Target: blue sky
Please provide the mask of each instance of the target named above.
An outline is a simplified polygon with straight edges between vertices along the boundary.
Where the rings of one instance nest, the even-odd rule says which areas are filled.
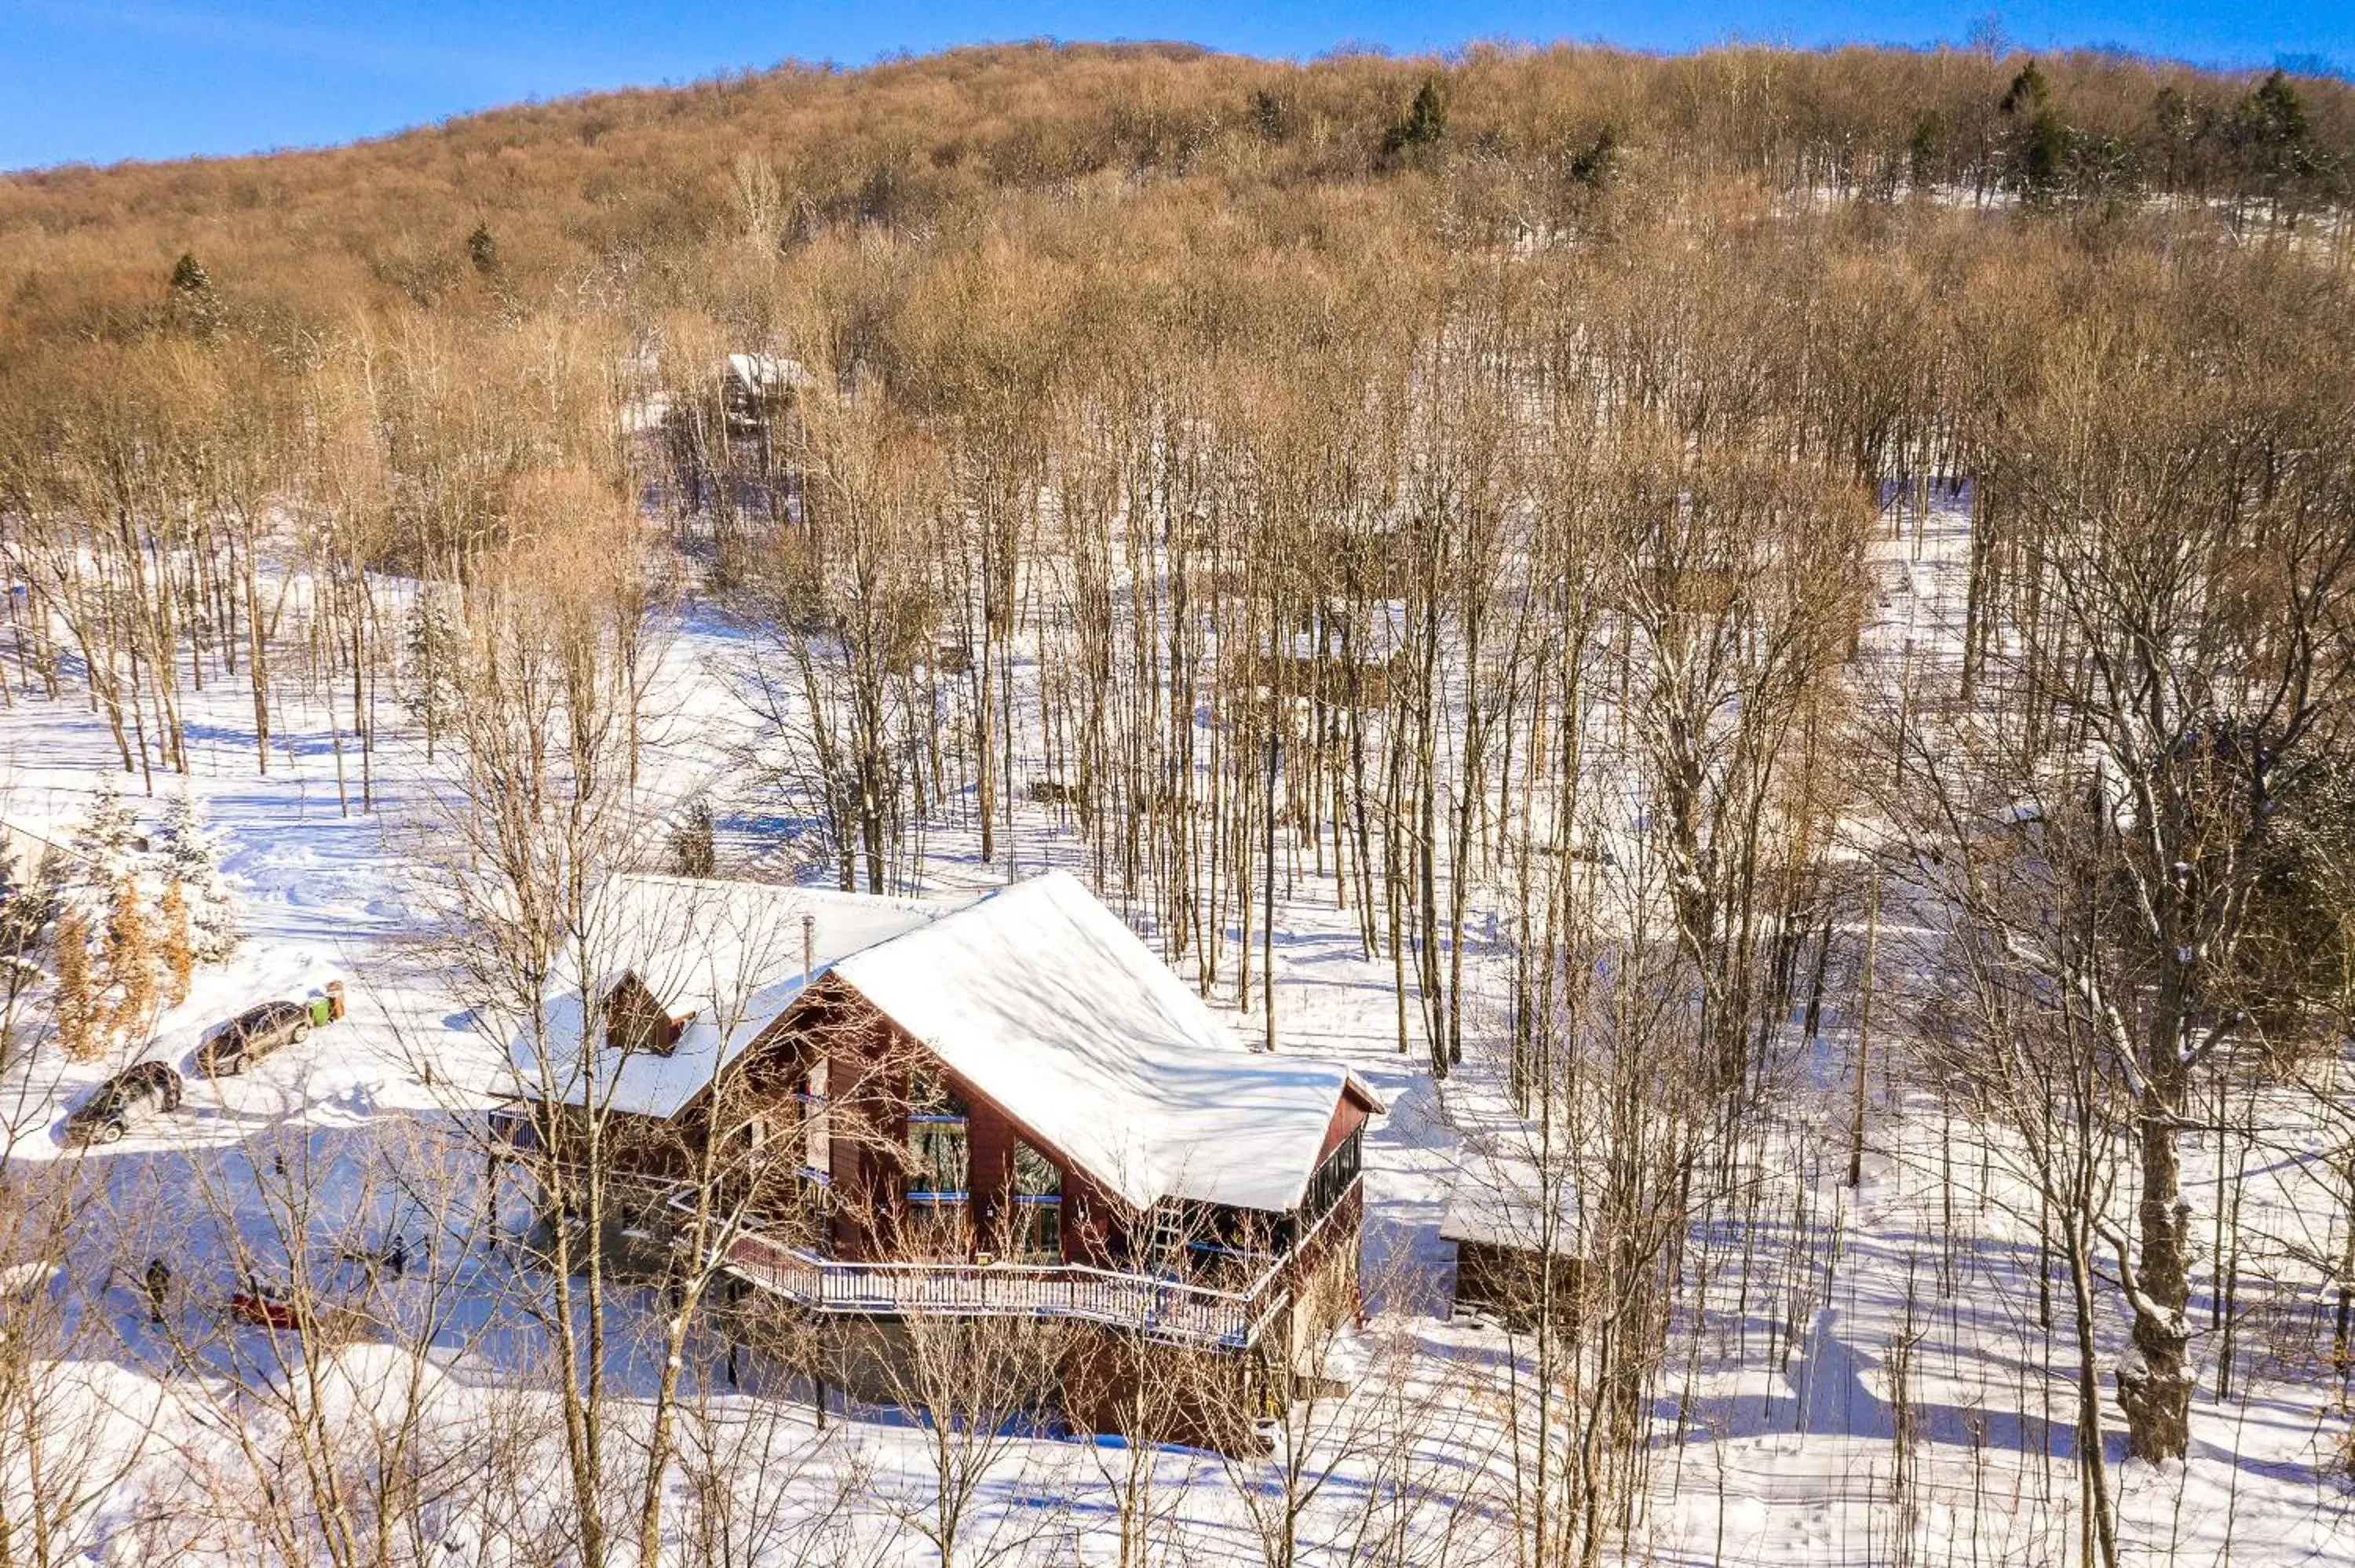
[[[239,152],[347,141],[516,100],[628,84],[675,82],[792,58],[859,65],[890,53],[1007,38],[1183,38],[1226,49],[1275,56],[1312,56],[1351,42],[1413,54],[1479,38],[1597,39],[1649,49],[1685,50],[1731,37],[1806,45],[1845,41],[1923,43],[1965,37],[1976,16],[1997,15],[2007,36],[2030,48],[2099,43],[2232,66],[2264,66],[2285,55],[2318,56],[2343,69],[2355,65],[2355,0],[2043,0],[2040,4],[1937,5],[1918,0],[1597,0],[1594,4],[1486,0],[1266,0],[1252,5],[1158,0],[947,5],[893,0],[773,5],[760,0],[516,5],[489,0],[400,0],[334,5],[300,0],[0,0],[0,169],[55,163]]]

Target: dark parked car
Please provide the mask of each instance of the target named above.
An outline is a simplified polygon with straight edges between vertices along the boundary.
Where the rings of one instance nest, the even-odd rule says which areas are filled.
[[[67,1117],[64,1127],[66,1142],[79,1144],[112,1144],[134,1127],[176,1109],[182,1099],[183,1083],[179,1073],[166,1062],[146,1061],[135,1064],[104,1082],[88,1100]]]
[[[240,1074],[250,1063],[289,1044],[299,1044],[309,1036],[312,1027],[310,1010],[293,1001],[277,1001],[261,1004],[240,1014],[199,1047],[195,1056],[197,1068],[210,1077]]]

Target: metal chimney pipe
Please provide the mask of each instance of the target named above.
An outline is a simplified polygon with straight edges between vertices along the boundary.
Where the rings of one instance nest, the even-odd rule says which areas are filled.
[[[815,918],[814,914],[805,913],[801,916],[803,954],[803,987],[805,991],[810,983],[815,967]]]

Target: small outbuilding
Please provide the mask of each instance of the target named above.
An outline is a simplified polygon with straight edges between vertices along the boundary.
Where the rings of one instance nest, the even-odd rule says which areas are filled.
[[[1491,1318],[1517,1330],[1532,1327],[1546,1308],[1559,1323],[1574,1316],[1582,1273],[1581,1213],[1575,1186],[1569,1173],[1515,1158],[1470,1154],[1457,1174],[1440,1228],[1441,1238],[1455,1245],[1457,1266],[1454,1310]]]
[[[724,401],[732,424],[745,433],[766,428],[773,414],[789,399],[810,386],[813,379],[799,361],[772,355],[737,352],[727,355],[722,387]]]

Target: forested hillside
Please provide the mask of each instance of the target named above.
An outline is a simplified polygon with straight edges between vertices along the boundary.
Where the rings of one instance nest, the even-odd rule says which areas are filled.
[[[77,724],[133,796],[308,776],[341,822],[376,815],[446,892],[420,939],[462,942],[454,1030],[544,980],[603,874],[748,867],[878,893],[1068,863],[1264,1047],[1364,1051],[1399,1102],[1375,1196],[1393,1389],[1274,1434],[1275,1469],[1195,1476],[1222,1523],[1193,1536],[1124,1493],[1107,1562],[1218,1549],[1266,1563],[1732,1561],[1724,1451],[1706,1519],[1706,1444],[1797,1444],[1751,1500],[1868,1521],[1821,1560],[2108,1562],[2343,1554],[2355,1128],[2345,1061],[2355,989],[2355,88],[2278,72],[2228,76],[2112,56],[1723,48],[1672,58],[1577,48],[1276,64],[1169,47],[1038,45],[517,107],[341,149],[0,178],[0,716],[35,738]],[[69,925],[21,885],[6,997],[16,1072],[136,1048],[164,1004],[129,982],[105,891]],[[1433,1345],[1438,1192],[1525,1170],[1581,1262],[1507,1327]],[[615,1490],[574,1455],[550,1563],[672,1540],[716,1492],[663,1510],[687,1304],[657,1383],[552,1381],[575,1435],[608,1403],[656,1413]],[[1806,1448],[1844,1346],[1834,1283],[1870,1329],[1870,1422]],[[264,1487],[286,1561],[313,1551],[304,1511]],[[1478,1383],[1476,1431],[1435,1437],[1456,1376]],[[1330,938],[1348,964],[1320,983],[1302,950]]]

